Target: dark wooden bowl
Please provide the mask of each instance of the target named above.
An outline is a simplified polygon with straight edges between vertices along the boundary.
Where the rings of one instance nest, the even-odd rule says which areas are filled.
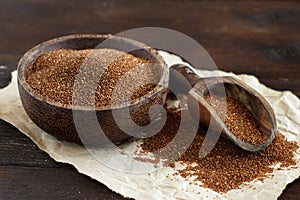
[[[25,110],[28,115],[35,124],[48,133],[62,139],[73,142],[82,143],[82,137],[87,138],[91,138],[87,143],[92,143],[99,144],[99,141],[106,141],[107,138],[114,143],[118,143],[131,137],[120,129],[116,123],[113,116],[112,111],[118,109],[129,109],[132,119],[137,125],[144,126],[150,123],[149,110],[154,104],[163,104],[165,97],[166,99],[167,89],[161,86],[157,86],[150,92],[127,105],[117,105],[112,107],[90,108],[75,108],[71,105],[65,105],[46,98],[35,92],[25,80],[31,68],[38,57],[45,52],[58,49],[71,49],[75,50],[84,49],[92,49],[99,45],[101,42],[110,40],[99,48],[108,48],[120,50],[131,48],[138,49],[129,53],[139,57],[150,59],[154,62],[162,66],[167,67],[162,57],[153,49],[146,45],[136,41],[125,38],[118,37],[110,35],[72,35],[54,39],[38,45],[25,53],[19,62],[18,67],[18,83],[19,91],[22,103]],[[99,129],[96,127],[87,126],[95,115],[105,135],[99,134]],[[73,111],[81,114],[81,116],[85,116],[82,122],[82,126],[75,124],[74,120]],[[168,74],[161,72],[161,83],[168,84]],[[78,134],[78,127],[81,131],[85,131],[85,135]],[[95,135],[97,138],[95,142]]]

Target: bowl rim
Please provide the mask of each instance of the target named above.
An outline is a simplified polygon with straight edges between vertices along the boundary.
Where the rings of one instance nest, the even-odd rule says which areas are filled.
[[[54,106],[72,110],[99,111],[112,110],[116,109],[120,109],[133,106],[138,104],[148,99],[150,99],[156,95],[160,92],[164,92],[165,89],[162,85],[168,86],[169,78],[168,68],[166,63],[162,57],[157,50],[143,43],[129,38],[111,35],[112,34],[74,34],[70,35],[64,36],[48,40],[37,45],[27,51],[21,58],[18,63],[17,71],[18,73],[18,85],[22,87],[29,95],[38,100]],[[27,67],[29,62],[34,60],[38,58],[41,54],[48,51],[38,52],[41,53],[32,60],[33,56],[37,54],[39,49],[57,43],[65,41],[72,39],[84,39],[82,38],[91,39],[97,39],[97,38],[106,40],[110,39],[128,42],[132,44],[147,50],[158,62],[161,66],[167,68],[162,70],[162,75],[160,79],[159,84],[152,90],[146,94],[136,99],[131,103],[126,102],[114,105],[107,105],[99,107],[95,106],[91,107],[87,106],[82,106],[70,104],[66,104],[59,102],[35,92],[34,91],[27,82],[25,76],[24,72]]]

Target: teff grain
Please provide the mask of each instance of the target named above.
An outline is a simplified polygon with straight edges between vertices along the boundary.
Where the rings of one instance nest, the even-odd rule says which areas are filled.
[[[213,107],[218,115],[222,116],[222,120],[230,131],[238,138],[242,141],[253,145],[257,145],[265,143],[268,137],[260,132],[255,123],[254,118],[252,114],[243,104],[236,100],[230,97],[226,97],[215,95],[208,95],[204,97],[208,103]],[[220,109],[220,105],[226,105],[226,113],[224,113],[224,109]]]
[[[78,105],[84,106],[93,104],[97,107],[108,106],[112,104],[112,96],[114,89],[121,77],[128,73],[133,73],[132,70],[137,67],[141,67],[141,70],[130,76],[130,80],[125,79],[123,89],[120,94],[125,91],[131,86],[133,82],[137,83],[141,83],[139,88],[131,95],[131,100],[136,99],[146,94],[156,86],[155,84],[141,84],[147,81],[154,83],[158,83],[160,76],[159,71],[151,60],[138,57],[124,52],[111,49],[95,49],[75,50],[61,49],[43,53],[35,62],[29,72],[27,78],[27,82],[33,90],[35,92],[49,99],[68,105],[72,104],[73,88],[75,81],[80,81],[79,88],[80,92]],[[123,103],[121,98],[116,97],[113,103]],[[81,75],[77,76],[80,71]],[[96,75],[102,75],[98,77]],[[96,87],[91,87],[96,85]]]
[[[279,163],[283,167],[295,166],[294,153],[299,147],[296,142],[288,142],[283,135],[279,133],[276,134],[276,137],[272,143],[264,150],[257,152],[249,152],[241,149],[226,139],[220,138],[217,143],[209,154],[203,158],[199,158],[199,151],[203,143],[207,129],[200,127],[196,136],[193,142],[184,153],[176,161],[187,166],[185,169],[179,170],[173,176],[180,175],[184,178],[195,177],[194,184],[197,185],[198,181],[202,182],[204,187],[210,188],[215,191],[220,192],[226,192],[233,189],[237,189],[243,184],[255,180],[262,180],[267,177],[268,173],[272,173],[274,170],[272,166]],[[170,143],[177,133],[180,123],[180,115],[169,113],[166,124],[160,132],[153,137],[144,139],[141,145],[144,153],[152,153],[165,146]],[[154,154],[154,156],[162,160],[167,160],[169,155],[158,154]],[[185,126],[185,131],[187,134],[191,131]],[[184,145],[184,138],[182,138],[182,145]],[[170,167],[176,167],[173,163]]]

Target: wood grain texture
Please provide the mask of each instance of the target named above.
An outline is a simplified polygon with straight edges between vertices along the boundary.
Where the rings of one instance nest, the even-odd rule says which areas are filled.
[[[7,167],[0,166],[0,186],[1,188],[0,199],[124,199],[119,195],[113,192],[103,185],[101,185],[96,181],[84,175],[80,174],[74,169],[72,167],[66,166],[63,168],[43,168],[34,167],[29,168],[27,167],[5,166]]]
[[[170,0],[157,1],[136,0],[120,1],[115,0],[105,1],[88,0],[84,1],[77,0],[71,1],[39,0],[1,0],[0,5],[0,45],[0,65],[7,65],[11,72],[16,66],[18,61],[22,54],[35,45],[49,39],[60,36],[77,33],[118,33],[132,28],[150,26],[164,27],[176,30],[186,34],[198,41],[210,54],[220,69],[237,73],[246,73],[255,75],[267,86],[280,90],[290,90],[300,97],[300,3],[295,1],[260,2],[256,1],[227,2],[219,1],[213,3],[209,2],[187,0],[168,1]],[[0,121],[0,199],[124,199],[119,195],[115,194],[101,184],[79,173],[71,166],[54,162],[47,154],[41,151],[25,136],[6,122]],[[279,199],[300,199],[300,183],[299,179],[289,185]]]

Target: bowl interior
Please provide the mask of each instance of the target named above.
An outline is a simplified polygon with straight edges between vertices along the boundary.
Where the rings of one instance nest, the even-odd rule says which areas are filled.
[[[38,45],[27,52],[24,55],[19,62],[18,69],[18,81],[31,95],[40,100],[56,106],[73,109],[79,109],[90,110],[88,109],[105,110],[114,109],[137,104],[140,102],[150,98],[165,89],[168,83],[168,69],[162,57],[158,53],[157,51],[142,43],[126,38],[118,37],[110,35],[72,35],[54,39],[43,43]],[[137,57],[148,59],[155,63],[159,79],[156,87],[145,95],[130,102],[130,104],[126,103],[109,106],[97,107],[89,108],[81,106],[76,106],[64,104],[57,102],[52,99],[46,98],[40,94],[34,91],[26,81],[27,76],[32,72],[33,65],[40,56],[45,52],[62,49],[78,50],[87,49],[96,49],[104,48],[113,49],[126,52],[133,55]]]

